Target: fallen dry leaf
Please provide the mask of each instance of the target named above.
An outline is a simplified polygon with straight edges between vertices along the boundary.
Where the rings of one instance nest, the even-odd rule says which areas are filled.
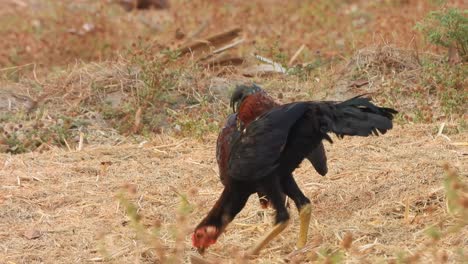
[[[353,240],[352,234],[349,232],[347,232],[344,236],[342,240],[341,245],[344,249],[349,249],[351,247]]]
[[[358,88],[368,84],[369,82],[368,80],[364,79],[359,79],[361,80],[356,80],[352,82],[349,86],[350,87]]]
[[[41,231],[40,231],[36,229],[30,229],[26,231],[25,231],[23,235],[28,239],[30,239],[30,240],[39,238],[42,234]]]

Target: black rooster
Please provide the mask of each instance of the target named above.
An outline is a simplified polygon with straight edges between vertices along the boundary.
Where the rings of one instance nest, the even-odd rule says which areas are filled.
[[[323,139],[333,142],[327,133],[331,132],[336,134],[340,138],[346,135],[353,136],[365,136],[383,134],[392,127],[392,116],[398,112],[393,109],[378,107],[371,103],[369,99],[359,96],[343,102],[298,102],[274,107],[247,125],[242,123],[237,116],[231,116],[228,121],[228,125],[236,122],[238,130],[231,133],[228,148],[228,161],[221,175],[225,186],[221,196],[208,214],[196,228],[192,237],[193,245],[202,251],[215,242],[219,236],[238,213],[242,210],[250,195],[256,192],[265,194],[270,202],[276,210],[275,226],[250,250],[249,254],[258,254],[261,249],[287,226],[289,215],[285,206],[285,195],[292,199],[300,212],[300,232],[296,247],[302,248],[306,243],[311,211],[310,201],[301,191],[293,178],[292,173],[311,152],[319,147]],[[256,93],[251,91],[249,87],[243,87],[246,96],[232,98],[232,104],[242,106],[243,102]],[[239,111],[240,107],[234,107]]]
[[[258,117],[275,107],[280,106],[266,92],[254,83],[252,86],[243,85],[237,86],[232,95],[231,103],[234,113],[228,116],[225,126],[221,130],[218,136],[216,147],[216,155],[221,181],[225,186],[228,161],[233,139],[240,133],[239,129],[248,125]],[[328,171],[324,146],[321,142],[317,147],[310,152],[306,158],[311,162],[315,169],[320,175],[325,176]],[[269,204],[268,197],[259,191],[258,194],[261,206],[266,209]],[[241,104],[234,103],[234,101],[241,101]]]

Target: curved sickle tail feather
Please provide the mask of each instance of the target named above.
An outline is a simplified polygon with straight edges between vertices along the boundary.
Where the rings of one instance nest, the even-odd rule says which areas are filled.
[[[346,135],[353,136],[364,136],[384,134],[393,127],[392,120],[397,111],[390,108],[379,107],[370,102],[370,99],[359,96],[343,102],[332,105],[328,104],[320,104],[318,112],[322,112],[321,119],[322,124],[321,129],[323,133],[332,132],[341,138]]]

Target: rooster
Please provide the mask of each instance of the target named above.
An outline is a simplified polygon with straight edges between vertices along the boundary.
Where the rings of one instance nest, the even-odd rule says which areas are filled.
[[[343,102],[324,101],[320,102],[307,101],[278,105],[262,90],[257,86],[238,86],[231,99],[231,104],[235,113],[228,118],[224,132],[228,135],[224,144],[218,144],[218,161],[220,165],[220,174],[224,187],[222,194],[208,214],[195,229],[192,238],[193,245],[201,252],[214,243],[227,226],[244,207],[250,195],[256,192],[264,195],[276,210],[275,225],[248,253],[255,255],[286,228],[290,216],[285,206],[285,196],[291,198],[299,211],[300,221],[299,235],[296,245],[300,249],[306,244],[311,212],[310,200],[302,193],[294,179],[292,173],[305,158],[309,159],[317,170],[326,173],[326,158],[323,149],[322,140],[332,141],[327,133],[335,133],[340,139],[344,136],[365,136],[383,134],[392,128],[392,118],[398,112],[393,109],[375,106],[369,99],[361,96],[355,97]],[[219,159],[226,156],[225,160]]]
[[[276,101],[255,83],[250,86],[246,85],[241,85],[237,86],[231,97],[231,106],[234,113],[228,116],[225,126],[220,132],[217,140],[216,155],[220,174],[221,182],[225,184],[227,165],[232,140],[239,132],[240,126],[246,126],[263,114],[275,107],[280,105]],[[320,175],[325,176],[328,171],[326,160],[325,150],[321,141],[319,146],[310,152],[306,158],[311,162],[315,169]],[[269,205],[268,197],[259,191],[258,193],[260,204],[265,210]],[[242,102],[242,105],[239,105],[234,102]]]
[[[234,113],[238,113],[238,125],[240,129],[249,125],[253,121],[263,114],[275,107],[279,106],[279,104],[275,102],[273,98],[257,85],[253,84],[252,86],[243,85],[237,86],[231,97],[231,102],[230,104]],[[324,147],[321,141],[316,148],[312,149],[310,153],[306,157],[311,163],[315,169],[320,175],[325,176],[328,171],[326,160],[327,161]]]

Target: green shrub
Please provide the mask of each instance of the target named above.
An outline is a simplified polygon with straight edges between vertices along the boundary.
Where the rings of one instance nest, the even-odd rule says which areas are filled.
[[[450,8],[442,11],[433,11],[421,22],[417,24],[416,28],[425,34],[425,36],[430,43],[448,48],[455,47],[464,62],[468,60],[468,10],[462,10],[455,8]]]

